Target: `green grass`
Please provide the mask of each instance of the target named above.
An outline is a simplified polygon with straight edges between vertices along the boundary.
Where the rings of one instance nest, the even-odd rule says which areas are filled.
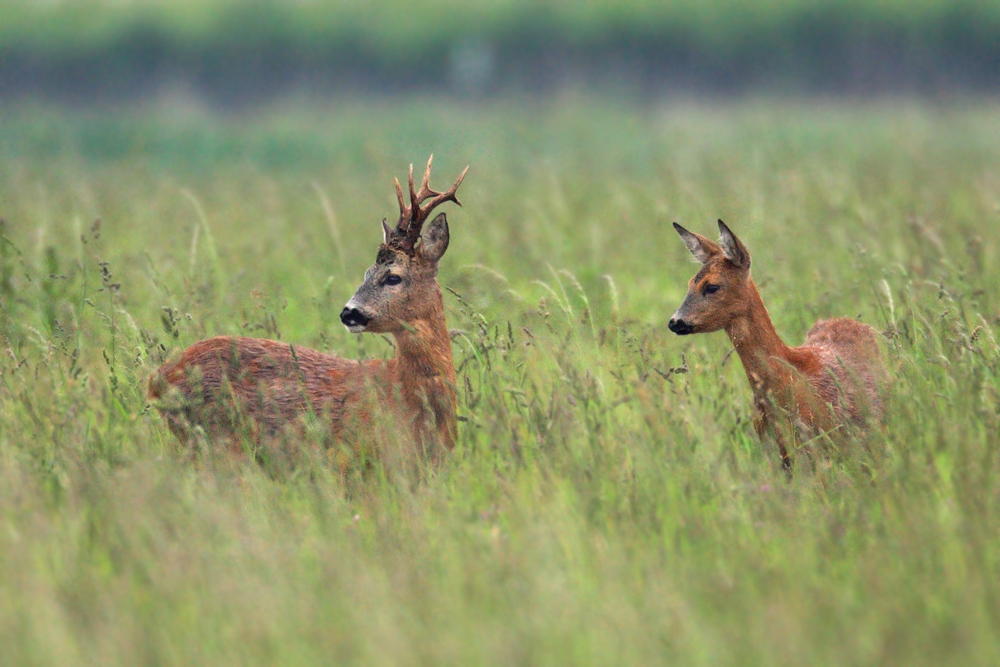
[[[557,101],[480,106],[393,99],[223,119],[188,109],[85,118],[43,109],[6,110],[0,118],[0,432],[0,642],[3,662],[23,664],[251,663],[802,664],[990,664],[1000,659],[1000,452],[1000,348],[1000,108],[982,103],[937,107],[900,102],[858,107],[801,103],[634,108],[570,96]],[[391,179],[433,152],[439,184],[471,163],[439,281],[462,296],[445,295],[462,387],[460,445],[438,468],[403,460],[345,471],[306,445],[294,464],[266,467],[180,448],[144,397],[145,379],[167,353],[214,334],[268,335],[353,357],[391,354],[384,339],[346,334],[336,316],[374,257],[382,217],[395,215]],[[696,267],[668,222],[708,234],[724,218],[754,254],[754,275],[780,332],[795,344],[818,317],[856,315],[882,330],[894,385],[886,431],[784,479],[774,452],[759,446],[750,423],[749,387],[722,334],[677,338],[664,327]]]

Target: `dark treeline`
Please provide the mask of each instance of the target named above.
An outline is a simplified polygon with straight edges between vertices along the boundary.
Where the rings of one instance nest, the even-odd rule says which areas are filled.
[[[241,105],[300,91],[320,95],[359,91],[374,93],[421,90],[471,95],[548,92],[568,85],[611,87],[625,94],[654,97],[692,93],[739,94],[751,91],[838,94],[989,92],[1000,90],[1000,8],[994,3],[946,3],[927,1],[876,12],[857,2],[789,2],[761,10],[737,11],[735,2],[710,15],[687,15],[674,3],[672,12],[629,11],[592,15],[585,20],[527,4],[504,15],[457,13],[446,8],[412,26],[402,19],[385,27],[376,16],[325,14],[304,16],[300,7],[267,3],[224,6],[208,25],[186,30],[149,12],[112,23],[100,30],[73,31],[72,17],[59,21],[27,20],[0,35],[0,96],[5,100],[34,96],[72,102],[128,100],[181,87],[220,105]],[[388,13],[411,11],[389,3]]]

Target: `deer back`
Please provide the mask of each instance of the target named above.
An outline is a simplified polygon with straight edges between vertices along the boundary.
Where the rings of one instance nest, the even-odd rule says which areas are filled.
[[[870,422],[881,422],[884,416],[882,396],[887,379],[887,375],[875,330],[870,326],[849,318],[838,318],[817,322],[808,332],[804,346],[816,350],[822,362],[823,372],[815,380],[817,387],[838,412],[859,426]]]
[[[239,337],[216,337],[196,343],[165,364],[152,376],[149,387],[149,396],[159,401],[160,410],[169,417],[169,424],[177,432],[197,423],[210,435],[219,436],[237,432],[243,424],[251,429],[251,435],[274,435],[302,415],[312,413],[328,421],[338,431],[351,408],[362,400],[368,379],[374,381],[386,365],[382,361],[354,361],[304,348],[295,348],[279,341]]]

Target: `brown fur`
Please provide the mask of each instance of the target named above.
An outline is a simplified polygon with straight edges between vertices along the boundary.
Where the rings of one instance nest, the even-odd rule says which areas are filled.
[[[235,337],[217,337],[195,343],[156,371],[149,381],[149,396],[156,400],[172,431],[183,439],[189,438],[191,425],[199,425],[210,437],[238,446],[241,432],[255,439],[276,435],[311,412],[328,423],[334,436],[343,439],[351,428],[366,430],[387,416],[411,432],[422,447],[436,442],[451,450],[457,436],[455,371],[441,292],[436,280],[439,260],[447,248],[449,237],[447,221],[442,213],[420,234],[423,222],[432,207],[445,201],[457,201],[453,194],[461,179],[446,193],[414,193],[415,204],[406,208],[395,231],[386,226],[386,237],[371,268],[341,317],[353,331],[388,333],[395,338],[397,354],[393,359],[355,361],[271,340]],[[433,198],[430,206],[419,207],[422,198]],[[431,170],[429,162],[424,187]],[[399,282],[387,283],[390,276]]]
[[[678,232],[703,266],[690,282],[687,297],[670,322],[670,329],[683,334],[725,330],[740,358],[754,394],[755,428],[761,439],[772,436],[777,440],[783,463],[790,468],[789,440],[803,442],[820,434],[834,434],[848,423],[863,428],[883,418],[883,406],[880,394],[886,375],[875,331],[872,327],[854,320],[843,318],[820,321],[813,326],[801,347],[789,347],[778,336],[750,273],[750,255],[742,244],[720,220],[722,238],[718,244],[674,224]],[[708,292],[710,286],[719,288],[713,293]]]

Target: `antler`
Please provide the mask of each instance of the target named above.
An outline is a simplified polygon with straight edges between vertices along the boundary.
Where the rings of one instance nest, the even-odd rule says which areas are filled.
[[[394,230],[389,234],[389,230],[386,226],[386,243],[394,247],[412,253],[414,247],[421,234],[422,226],[434,208],[445,202],[450,201],[462,206],[455,193],[464,179],[469,167],[465,168],[453,185],[446,192],[437,192],[430,188],[429,181],[433,158],[431,154],[418,192],[414,190],[413,168],[410,164],[408,183],[410,204],[406,204],[401,186],[398,179],[394,179],[400,214],[399,219]],[[429,204],[421,205],[429,199]]]

